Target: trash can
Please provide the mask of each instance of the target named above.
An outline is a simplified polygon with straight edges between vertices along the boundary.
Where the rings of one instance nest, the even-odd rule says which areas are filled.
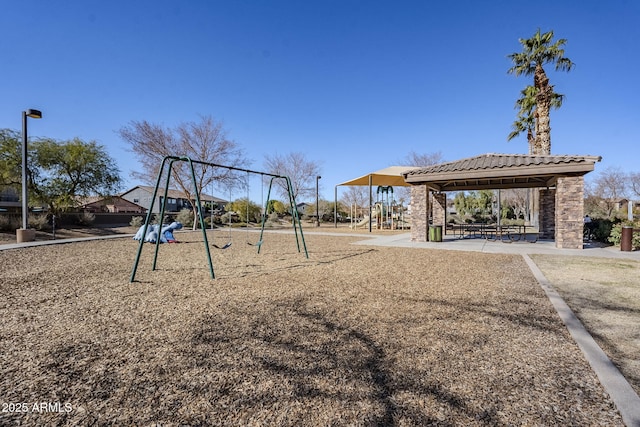
[[[429,240],[433,242],[442,242],[442,226],[440,225],[433,225],[429,227]]]
[[[621,251],[632,251],[633,230],[633,226],[622,226],[621,241],[620,240],[621,246]]]

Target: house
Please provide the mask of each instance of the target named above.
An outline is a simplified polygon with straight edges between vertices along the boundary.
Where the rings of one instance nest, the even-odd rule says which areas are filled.
[[[142,207],[147,211],[151,205],[153,195],[155,187],[149,186],[139,186],[134,187],[120,195],[121,198]],[[165,208],[167,213],[178,212],[184,209],[191,209],[191,205],[185,197],[183,192],[175,189],[169,189],[167,192],[167,202]],[[214,204],[212,205],[222,206],[226,205],[229,201],[205,194],[200,192],[200,200],[203,205]],[[158,193],[154,202],[152,213],[160,213],[162,205],[165,188],[158,188]],[[195,198],[192,202],[195,203]]]
[[[309,209],[313,206],[309,204],[304,202],[301,202],[296,205],[298,212],[299,215],[306,215],[307,213],[307,209]],[[315,212],[310,213],[314,215],[315,215]]]
[[[0,212],[11,212],[15,213],[17,212],[21,212],[21,203],[19,195],[15,188],[7,187],[0,190]]]
[[[98,213],[137,213],[142,214],[146,212],[145,208],[135,203],[129,201],[119,196],[109,196],[105,197],[95,196],[80,199],[80,209],[85,212]]]

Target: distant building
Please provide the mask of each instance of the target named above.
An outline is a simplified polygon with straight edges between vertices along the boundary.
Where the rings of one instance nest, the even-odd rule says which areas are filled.
[[[120,197],[143,208],[147,211],[151,205],[154,189],[156,187],[148,186],[136,186],[131,189],[121,194]],[[169,189],[167,193],[167,201],[165,209],[166,213],[175,213],[185,209],[191,209],[191,205],[185,197],[183,192],[175,189]],[[200,193],[200,200],[203,205],[207,205],[214,204],[214,209],[226,205],[228,201],[204,193]],[[153,206],[152,213],[160,213],[165,189],[160,187]],[[192,201],[195,203],[195,199]]]
[[[301,202],[296,205],[298,212],[299,215],[306,215],[307,213],[307,209],[308,209],[313,206],[305,202]],[[312,213],[315,214],[315,213],[316,212]]]
[[[144,213],[148,210],[135,203],[129,201],[119,196],[109,196],[105,197],[95,196],[80,199],[80,210],[85,212],[98,213]]]
[[[0,212],[13,212],[11,213],[21,212],[21,202],[18,193],[15,188],[7,187],[0,190]]]

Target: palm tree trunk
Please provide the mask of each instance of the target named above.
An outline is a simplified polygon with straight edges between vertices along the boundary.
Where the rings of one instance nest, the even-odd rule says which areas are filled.
[[[538,64],[535,71],[534,78],[534,86],[538,89],[536,97],[536,115],[537,113],[536,145],[540,152],[536,154],[551,155],[550,124],[550,119],[549,115],[551,100],[551,96],[553,92],[552,88],[549,84],[549,80],[542,66]]]

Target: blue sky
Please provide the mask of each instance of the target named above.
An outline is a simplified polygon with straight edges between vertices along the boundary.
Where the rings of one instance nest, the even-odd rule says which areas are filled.
[[[229,137],[237,142],[253,161],[251,169],[262,170],[265,154],[300,152],[321,165],[321,197],[332,199],[335,184],[400,162],[409,152],[426,153],[441,152],[445,160],[451,161],[484,153],[527,153],[526,136],[508,143],[506,138],[517,113],[513,104],[530,79],[508,75],[508,54],[522,50],[517,39],[531,37],[538,28],[567,39],[566,54],[577,65],[569,74],[547,70],[556,91],[567,96],[561,109],[552,111],[552,154],[602,155],[595,172],[616,166],[626,172],[640,172],[640,92],[638,81],[640,77],[640,2],[633,0],[595,1],[544,0],[535,2],[513,0],[417,1],[337,0],[315,1],[254,0],[200,1],[148,1],[3,1],[0,25],[1,79],[0,128],[21,129],[21,110],[39,108],[45,117],[29,122],[29,135],[65,139],[76,137],[101,143],[116,161],[129,187],[139,183],[128,176],[138,163],[115,131],[135,119],[171,126],[208,114],[223,122]]]

